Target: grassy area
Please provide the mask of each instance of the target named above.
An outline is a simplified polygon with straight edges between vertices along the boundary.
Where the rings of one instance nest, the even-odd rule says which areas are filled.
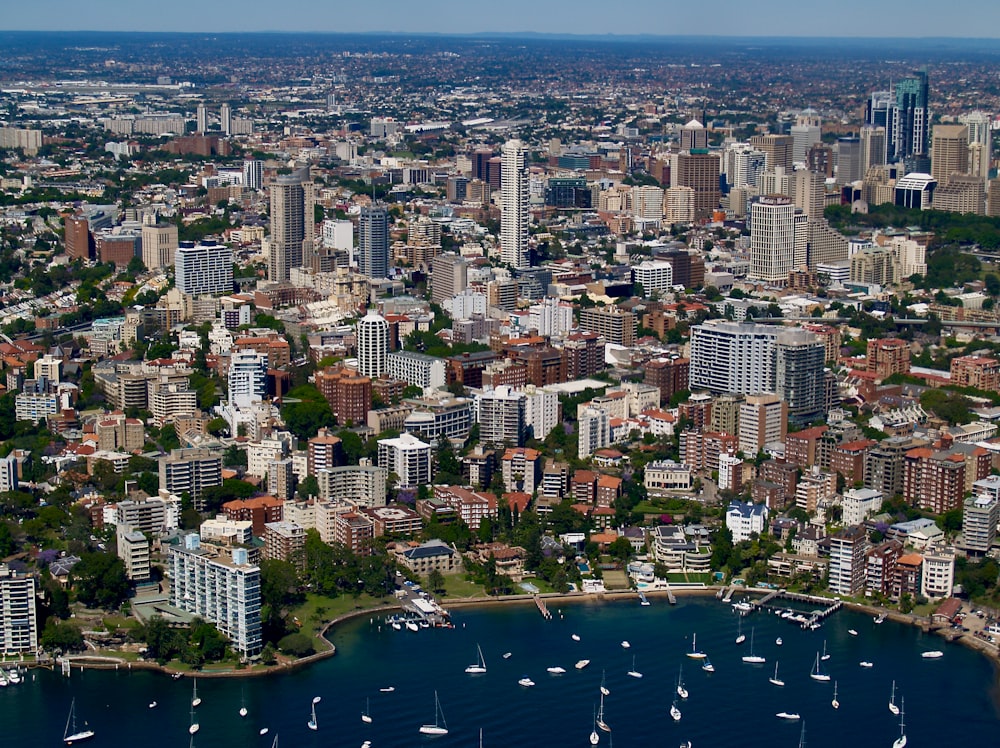
[[[444,599],[459,599],[483,596],[486,594],[482,586],[468,580],[461,574],[444,575],[445,588]]]
[[[603,578],[606,590],[620,590],[629,588],[629,584],[627,580],[626,575],[623,571],[607,570],[603,574]]]
[[[685,576],[687,582],[696,583],[703,583],[707,585],[712,584],[714,581],[713,576],[711,572],[705,572],[703,573],[686,573]]]
[[[307,594],[306,600],[299,606],[291,611],[291,615],[298,620],[300,627],[305,634],[316,635],[327,622],[342,615],[355,611],[366,610],[392,602],[392,598],[376,598],[363,594],[356,598],[351,595],[330,598],[313,594]]]

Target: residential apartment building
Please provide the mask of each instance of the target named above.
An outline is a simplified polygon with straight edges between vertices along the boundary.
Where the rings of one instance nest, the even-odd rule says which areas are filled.
[[[864,577],[866,568],[865,555],[867,548],[867,537],[863,527],[856,526],[844,528],[830,536],[829,589],[835,594],[851,596],[860,592],[864,587]]]
[[[233,263],[232,250],[225,246],[216,244],[210,245],[200,244],[196,245],[192,242],[181,242],[175,253],[175,286],[182,293],[190,295],[208,295],[229,294],[233,292]]]
[[[491,391],[484,392],[476,398],[477,419],[480,427],[480,440],[482,444],[498,446],[505,444],[520,446],[524,443],[525,421],[527,396],[522,392],[516,391],[508,386],[502,386]]]
[[[0,653],[6,656],[23,653],[32,654],[38,650],[38,628],[36,608],[36,583],[33,576],[17,571],[6,564],[0,564]]]
[[[305,562],[304,554],[305,540],[305,530],[300,526],[291,522],[282,521],[265,523],[263,537],[264,544],[263,555],[265,559],[282,561],[291,563],[300,569],[304,568]]]
[[[986,554],[992,546],[997,534],[997,526],[1000,521],[1000,501],[995,493],[982,492],[972,496],[965,500],[963,506],[962,531],[963,547],[968,553],[982,555]]]
[[[386,505],[386,484],[389,470],[384,466],[376,466],[369,464],[367,459],[362,459],[362,464],[337,467],[321,468],[315,471],[319,487],[319,497],[324,500],[348,501],[357,506],[380,507]]]
[[[532,494],[540,485],[543,474],[543,459],[539,451],[528,448],[511,448],[506,450],[501,460],[501,473],[506,491]]]
[[[195,509],[203,512],[205,507],[201,496],[207,487],[222,485],[222,455],[207,448],[173,449],[170,455],[159,459],[159,479],[160,489],[174,495],[180,496],[186,493],[191,497]]]
[[[119,524],[116,531],[117,551],[118,557],[122,560],[127,577],[132,581],[138,583],[148,582],[150,578],[150,542],[143,533],[136,529],[124,524]]]
[[[198,616],[215,625],[230,641],[230,645],[245,657],[254,657],[262,648],[260,573],[259,568],[250,564],[247,549],[234,548],[229,552],[207,546],[203,548],[197,534],[184,535],[182,546],[170,548],[171,585],[170,594],[171,605]]]
[[[443,502],[454,509],[459,518],[472,530],[477,530],[484,518],[496,519],[497,513],[497,500],[493,494],[473,491],[459,486],[434,486],[434,498]]]
[[[442,359],[411,351],[397,351],[386,354],[386,371],[390,377],[397,379],[422,388],[426,394],[435,389],[444,389],[446,385],[446,362]]]
[[[629,347],[635,344],[637,325],[637,318],[633,312],[623,310],[615,306],[601,307],[586,308],[581,311],[580,326],[583,330],[593,332],[605,338],[608,343]]]
[[[397,438],[378,440],[378,464],[390,473],[395,473],[399,478],[399,487],[414,487],[427,484],[431,479],[431,446],[408,433],[403,433]]]

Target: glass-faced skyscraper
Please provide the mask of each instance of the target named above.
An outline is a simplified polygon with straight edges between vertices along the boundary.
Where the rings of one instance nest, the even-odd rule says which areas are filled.
[[[929,115],[928,106],[929,88],[927,71],[918,71],[915,77],[902,80],[895,85],[895,105],[892,114],[893,137],[892,142],[895,159],[901,159],[916,155],[929,155]]]
[[[389,231],[388,214],[385,206],[372,206],[362,208],[359,221],[358,236],[359,245],[358,256],[359,272],[369,278],[379,279],[388,277],[389,265],[388,259],[389,251]]]

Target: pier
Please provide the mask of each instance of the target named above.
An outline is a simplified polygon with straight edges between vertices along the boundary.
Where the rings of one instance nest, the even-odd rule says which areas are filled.
[[[536,595],[533,598],[536,605],[543,618],[547,620],[552,620],[552,614],[548,609],[545,603],[540,596]]]
[[[666,587],[666,592],[669,604],[672,605],[676,605],[676,598],[669,584]]]
[[[827,618],[843,606],[843,601],[780,590],[772,590],[763,597],[750,603],[752,612],[763,609],[780,612],[781,606],[771,604],[775,599],[782,599],[822,606],[806,614],[797,614],[789,618],[792,622],[800,624],[803,629],[816,628]]]

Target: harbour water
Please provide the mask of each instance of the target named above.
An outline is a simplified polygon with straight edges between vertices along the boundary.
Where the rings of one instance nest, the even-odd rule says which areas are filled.
[[[455,610],[453,630],[396,631],[367,616],[344,624],[332,634],[339,655],[296,672],[266,678],[199,679],[196,746],[270,746],[276,733],[282,747],[381,746],[477,746],[482,728],[484,746],[588,746],[603,672],[606,678],[605,719],[613,732],[601,734],[601,746],[675,746],[689,739],[694,747],[798,746],[801,722],[776,719],[776,712],[797,712],[805,722],[807,746],[890,746],[899,733],[899,720],[887,709],[893,679],[897,685],[897,703],[905,699],[907,745],[995,745],[1000,722],[994,665],[977,653],[891,621],[876,626],[869,616],[841,610],[816,631],[805,631],[765,612],[742,619],[748,642],[736,646],[737,618],[730,607],[710,598],[681,598],[675,607],[655,597],[647,608],[634,599],[553,605],[554,621],[544,621],[532,604]],[[71,677],[39,670],[24,683],[0,689],[0,746],[60,746],[70,702],[74,697],[79,727],[85,719],[97,734],[88,746],[188,746],[192,681],[146,672],[74,671]],[[434,721],[436,689],[450,734],[434,738],[418,735],[419,726]],[[689,699],[677,702],[683,717],[675,724],[668,715],[681,665]],[[716,671],[704,673],[698,661],[686,657],[693,631]],[[821,666],[833,679],[825,684],[808,676],[824,640],[831,657]],[[477,660],[477,643],[482,648],[488,672],[469,676],[463,669]],[[744,664],[752,628],[755,654],[766,657],[765,665]],[[311,700],[321,695],[317,708],[318,731],[308,730]],[[919,653],[938,648],[945,653],[940,660],[925,660]],[[769,684],[777,660],[783,689]],[[526,674],[537,684],[529,689],[516,684]],[[833,681],[837,681],[839,710],[832,709]],[[361,721],[367,698],[372,723]],[[627,676],[634,660],[642,679]],[[554,665],[567,669],[563,675],[546,673]],[[592,660],[584,670],[573,668],[580,659]],[[249,712],[243,719],[237,713],[244,702]]]

